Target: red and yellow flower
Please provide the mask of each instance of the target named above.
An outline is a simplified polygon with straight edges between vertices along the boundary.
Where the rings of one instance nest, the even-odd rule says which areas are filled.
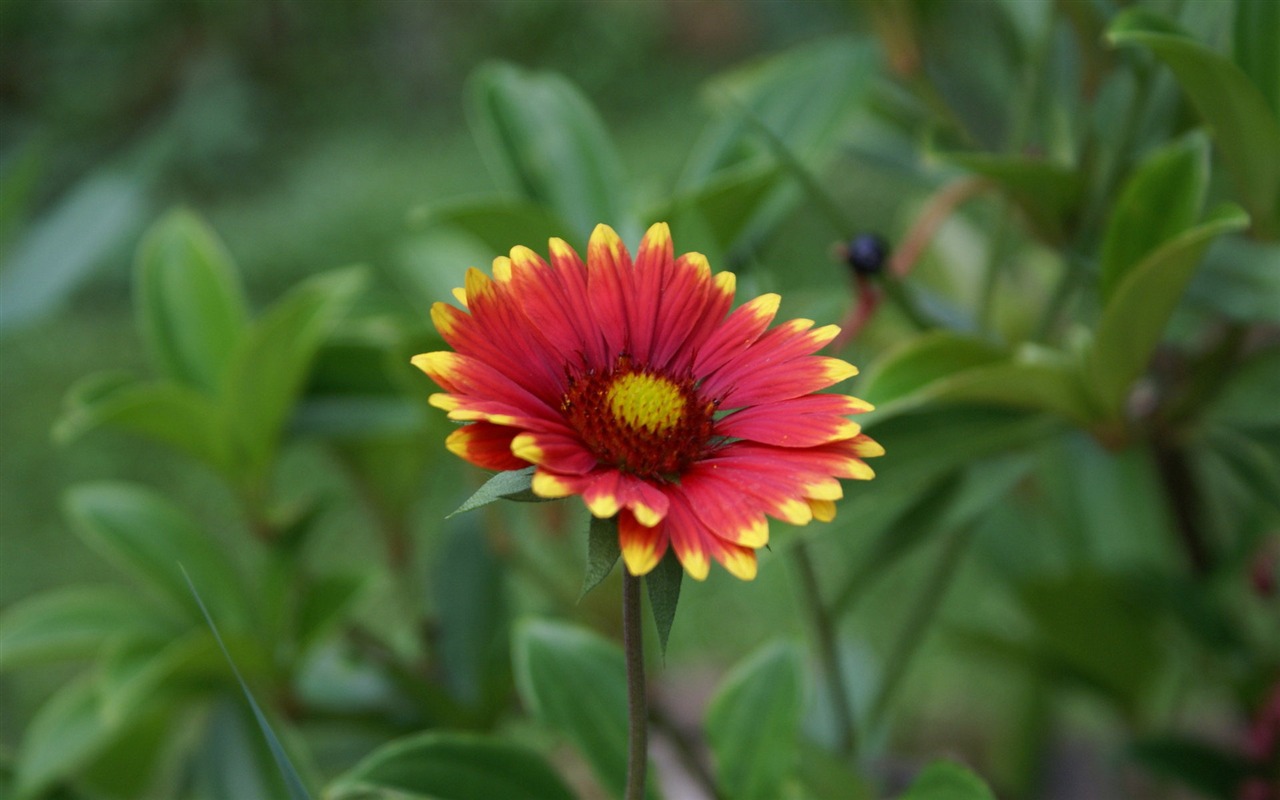
[[[839,333],[836,325],[814,328],[812,320],[792,320],[769,330],[781,298],[767,293],[732,310],[736,278],[730,271],[713,274],[704,255],[691,252],[676,258],[667,224],[654,224],[644,236],[634,263],[614,230],[599,225],[589,240],[586,263],[563,240],[551,239],[549,262],[523,246],[493,261],[492,278],[472,267],[455,295],[464,310],[442,302],[434,305],[431,319],[453,351],[425,353],[412,360],[444,390],[429,401],[463,424],[446,439],[449,450],[475,465],[497,471],[535,466],[531,490],[545,499],[579,495],[596,518],[617,517],[621,549],[627,569],[638,576],[652,570],[670,547],[692,578],[705,579],[712,558],[740,579],[756,575],[756,550],[768,542],[767,516],[797,525],[833,519],[842,490],[839,478],[870,479],[874,474],[862,459],[884,453],[848,416],[871,408],[855,397],[819,392],[856,374],[856,368],[837,358],[814,355]]]

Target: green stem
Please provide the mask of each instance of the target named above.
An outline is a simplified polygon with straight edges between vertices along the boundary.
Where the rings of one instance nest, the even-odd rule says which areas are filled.
[[[625,800],[642,800],[645,793],[647,759],[647,735],[648,713],[644,671],[643,636],[641,609],[640,579],[623,566],[623,640],[627,677],[628,699],[628,756]]]
[[[800,575],[801,591],[813,628],[819,655],[827,681],[837,725],[836,752],[843,756],[854,755],[856,743],[854,715],[837,647],[836,632],[832,616],[823,602],[818,584],[818,577],[805,542],[799,540],[792,549],[793,557]]]
[[[923,585],[923,590],[911,609],[900,636],[885,662],[881,686],[868,713],[867,722],[871,728],[878,725],[936,615],[956,573],[963,552],[971,537],[972,526],[966,525],[954,533],[945,543],[942,551]]]

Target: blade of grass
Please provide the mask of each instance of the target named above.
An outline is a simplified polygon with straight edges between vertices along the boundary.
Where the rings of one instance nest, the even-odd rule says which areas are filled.
[[[223,640],[198,591],[184,567],[180,564],[178,565],[216,641],[239,684],[259,726],[289,792],[289,800],[311,800],[311,796],[306,789],[299,774],[289,758],[281,742],[274,732],[235,664]]]

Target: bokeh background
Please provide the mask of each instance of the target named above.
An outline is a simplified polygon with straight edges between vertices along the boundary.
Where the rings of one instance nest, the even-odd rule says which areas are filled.
[[[1148,53],[1117,53],[1101,36],[1129,2],[670,0],[666,2],[4,0],[0,9],[0,604],[18,633],[33,597],[80,584],[133,586],[110,546],[95,548],[68,518],[67,490],[88,480],[143,484],[184,509],[255,586],[280,569],[308,576],[356,576],[312,641],[281,655],[271,627],[244,629],[270,655],[242,666],[320,784],[332,779],[384,741],[423,727],[493,731],[544,750],[582,796],[604,796],[599,776],[512,684],[506,638],[518,619],[550,617],[617,637],[616,576],[578,603],[588,519],[578,503],[497,508],[442,521],[485,477],[444,452],[445,420],[423,402],[433,387],[407,365],[407,354],[434,348],[429,305],[503,249],[560,234],[581,249],[593,221],[613,222],[633,247],[654,213],[671,215],[677,251],[700,249],[739,274],[740,297],[781,290],[782,315],[838,323],[856,303],[855,281],[835,246],[860,233],[925,237],[911,279],[925,323],[890,299],[842,355],[865,368],[929,329],[961,332],[1011,346],[1030,339],[1072,353],[1104,303],[1084,287],[1044,323],[1061,274],[1085,263],[1075,287],[1093,286],[1099,245],[1129,170],[1157,149],[1190,133],[1212,199],[1232,200],[1233,187],[1173,75]],[[824,623],[858,718],[857,769],[829,796],[802,779],[787,797],[879,797],[901,791],[923,762],[943,755],[968,764],[1006,798],[1234,797],[1254,769],[1247,733],[1274,706],[1277,447],[1275,327],[1280,298],[1276,245],[1258,228],[1212,250],[1172,328],[1187,368],[1246,372],[1219,418],[1258,442],[1238,474],[1198,484],[1213,517],[1208,567],[1185,552],[1159,438],[1078,424],[988,398],[916,402],[870,428],[888,449],[882,479],[850,487],[838,521],[823,533],[774,527],[775,546],[750,585],[716,571],[704,585],[686,581],[666,658],[651,660],[660,714],[659,753],[670,797],[699,797],[702,710],[732,666],[772,642],[796,647],[806,675],[792,747],[841,746],[824,677]],[[308,373],[262,498],[170,447],[104,424],[66,432],[73,385],[101,370],[157,375],[139,320],[135,265],[144,231],[173,208],[188,209],[222,240],[255,316],[310,276],[364,264],[367,280]],[[104,739],[29,780],[33,731],[51,696],[86,672],[113,671],[113,640],[84,635],[48,666],[0,662],[0,774],[35,797],[268,797],[276,779],[231,679],[196,675],[192,704],[158,710],[154,733],[186,720],[182,742],[138,738],[162,756],[132,785],[97,762],[133,757]],[[625,185],[626,214],[590,221],[494,156],[494,118],[554,131],[568,85],[618,157],[605,177]],[[926,235],[918,226],[942,189],[983,168],[937,157],[955,145],[980,153],[1068,162],[1089,184],[1051,233],[1011,190],[949,208]],[[1135,3],[1223,53],[1276,52],[1275,17],[1258,2]],[[451,699],[406,700],[398,669]],[[839,613],[815,624],[806,592],[816,584]],[[279,533],[306,516],[306,546],[281,550]],[[230,769],[263,774],[237,788],[211,777]],[[526,117],[485,113],[513,96]],[[1224,330],[1241,341],[1215,363]],[[966,357],[944,353],[939,370],[961,369]],[[1241,30],[1252,24],[1259,46],[1244,51]],[[378,394],[383,405],[331,403]]]

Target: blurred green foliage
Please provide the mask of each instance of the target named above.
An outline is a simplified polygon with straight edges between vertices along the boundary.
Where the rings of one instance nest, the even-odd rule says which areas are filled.
[[[0,591],[0,794],[22,798],[291,797],[269,743],[324,797],[607,797],[621,786],[625,732],[613,552],[588,551],[586,514],[575,504],[495,504],[444,520],[482,480],[440,446],[447,427],[407,358],[440,345],[424,316],[471,265],[557,235],[580,247],[595,222],[610,222],[632,243],[649,221],[669,220],[677,245],[738,273],[744,294],[781,290],[787,315],[853,322],[843,355],[866,368],[851,391],[878,404],[863,422],[888,451],[873,482],[850,489],[834,524],[776,532],[754,585],[715,577],[685,592],[656,682],[655,735],[683,755],[657,764],[656,797],[677,773],[726,798],[854,798],[1013,797],[1163,797],[1177,787],[1222,799],[1277,782],[1274,723],[1280,655],[1276,591],[1280,521],[1280,120],[1280,5],[1263,1],[1163,3],[882,0],[854,4],[308,3],[10,2],[0,5],[0,334],[4,355]],[[896,243],[883,275],[853,282],[830,246],[872,229]],[[265,738],[179,566],[184,567],[273,734]],[[867,294],[880,298],[868,320],[849,316]]]

